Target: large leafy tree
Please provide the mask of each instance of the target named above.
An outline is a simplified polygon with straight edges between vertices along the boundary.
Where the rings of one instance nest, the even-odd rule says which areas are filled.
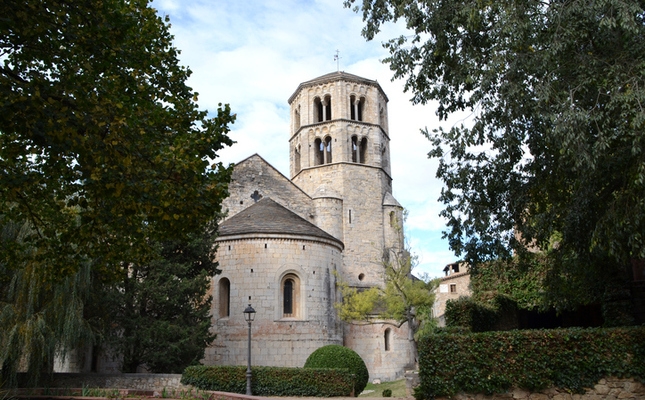
[[[42,272],[51,280],[74,273],[87,258],[105,274],[118,273],[123,260],[140,261],[152,253],[149,243],[171,237],[185,237],[219,212],[221,199],[225,196],[230,172],[219,164],[212,164],[218,150],[232,142],[226,135],[234,118],[227,106],[222,106],[212,118],[197,108],[196,94],[185,84],[190,72],[179,64],[168,26],[144,0],[67,1],[57,0],[6,0],[0,5],[0,214],[13,221],[27,221],[31,227],[30,235],[0,250],[0,258],[10,265],[39,261]],[[23,251],[26,247],[36,248],[35,252]]]
[[[32,262],[17,268],[0,261],[0,357],[1,375],[3,383],[14,386],[18,370],[27,370],[30,384],[38,384],[42,374],[51,372],[56,357],[64,358],[70,350],[89,345],[96,339],[97,327],[86,315],[85,303],[90,299],[95,288],[95,278],[90,263],[84,262],[75,273],[53,282],[46,280],[41,272],[41,264]],[[7,246],[13,243],[21,243],[24,238],[32,234],[29,223],[17,223],[0,218],[0,246]],[[30,248],[25,251],[37,252],[37,248]]]
[[[581,280],[593,277],[595,282],[624,279],[626,266],[645,258],[645,102],[645,3],[634,0],[528,0],[524,1],[438,0],[416,2],[404,0],[348,0],[346,6],[358,3],[366,24],[362,34],[371,40],[384,22],[404,20],[411,33],[384,43],[391,55],[386,59],[396,78],[403,78],[414,103],[438,102],[437,114],[443,120],[456,111],[472,111],[472,125],[425,131],[434,146],[429,155],[441,159],[437,175],[445,184],[440,199],[446,206],[442,213],[448,220],[447,237],[453,250],[475,268],[483,261],[505,257],[533,246],[550,251],[549,280],[555,290],[570,291],[572,302],[589,300]]]
[[[117,284],[105,287],[106,293],[101,302],[108,310],[110,325],[106,349],[122,360],[122,372],[137,372],[138,367],[144,366],[153,372],[164,373],[181,373],[187,366],[197,364],[203,358],[205,349],[215,339],[211,331],[211,297],[207,296],[212,276],[220,272],[214,259],[213,241],[215,232],[213,225],[183,240],[171,240],[155,244],[161,254],[157,260],[142,264],[129,264],[126,276]]]
[[[361,288],[351,287],[345,282],[339,282],[342,299],[336,306],[343,321],[353,324],[387,324],[400,327],[407,323],[408,339],[412,349],[410,363],[417,363],[417,340],[420,333],[430,331],[435,325],[431,310],[434,302],[434,291],[437,286],[437,282],[433,280],[416,278],[412,273],[416,263],[416,258],[407,251],[402,251],[394,249],[386,249],[382,272],[384,283],[382,287]]]
[[[0,224],[3,234],[0,244],[0,361],[3,375],[10,376],[21,367],[27,367],[32,378],[40,372],[50,372],[55,355],[63,355],[85,338],[90,343],[101,324],[91,320],[92,315],[105,319],[90,308],[92,298],[101,284],[114,284],[128,274],[128,266],[154,262],[159,256],[158,244],[174,240],[184,243],[219,213],[222,199],[226,196],[230,170],[214,162],[218,150],[232,143],[227,134],[234,119],[228,106],[221,106],[212,117],[197,108],[197,94],[185,84],[190,72],[179,64],[168,26],[144,0],[65,1],[59,0],[9,0],[0,2]]]

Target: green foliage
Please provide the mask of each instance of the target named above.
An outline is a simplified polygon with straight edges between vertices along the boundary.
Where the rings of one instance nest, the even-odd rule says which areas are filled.
[[[609,268],[605,271],[593,269],[586,272],[569,263],[561,254],[553,251],[545,252],[526,252],[512,258],[496,260],[481,264],[471,276],[472,297],[474,302],[490,305],[497,308],[493,303],[505,298],[516,303],[516,307],[512,306],[510,316],[518,309],[544,311],[554,310],[557,312],[572,311],[582,305],[597,304],[602,305],[604,326],[628,326],[634,323],[629,286],[624,273],[618,273]],[[597,260],[603,265],[612,263],[606,260]],[[500,316],[509,315],[501,312]]]
[[[645,383],[645,327],[636,328],[539,330],[477,333],[471,334],[442,334],[426,336],[419,344],[421,384],[414,393],[417,399],[431,399],[437,396],[452,396],[459,392],[472,393],[503,393],[511,387],[518,387],[530,390],[538,390],[550,387],[556,387],[579,393],[586,387],[592,387],[600,379],[607,376],[632,377]]]
[[[293,368],[269,367],[252,367],[252,393],[257,396],[315,396],[322,397],[347,396],[351,394],[354,386],[354,378],[349,374],[347,369]],[[194,386],[203,390],[210,390],[244,394],[246,390],[246,367],[240,366],[192,366],[185,369],[182,375],[181,383]]]
[[[303,368],[346,368],[355,378],[354,388],[355,396],[358,396],[364,389],[369,379],[369,372],[362,358],[354,351],[346,347],[338,345],[327,345],[315,350],[307,359]]]
[[[516,329],[518,326],[517,315],[518,309],[515,301],[504,295],[497,295],[488,301],[482,301],[474,297],[461,297],[456,300],[448,300],[446,304],[445,314],[446,326],[451,327],[463,327],[472,332],[483,332],[493,330],[503,330]]]
[[[374,323],[377,319],[379,324],[384,320],[395,321],[394,325],[399,327],[408,322],[410,341],[415,346],[415,340],[420,333],[432,330],[437,322],[431,317],[431,311],[434,300],[434,289],[438,286],[438,281],[434,280],[423,281],[413,276],[412,271],[416,263],[416,258],[406,251],[401,252],[397,251],[386,250],[386,256],[383,265],[383,276],[385,283],[385,287],[374,287],[367,289],[360,289],[348,286],[345,282],[339,280],[339,285],[342,299],[341,303],[336,304],[341,320],[350,323]],[[415,350],[412,358],[416,361]]]
[[[549,259],[545,253],[529,253],[519,257],[514,257],[510,259],[503,259],[495,260],[479,266],[475,273],[471,274],[470,286],[474,297],[478,299],[483,300],[499,295],[505,295],[515,300],[519,308],[526,309],[547,309],[555,302],[547,300],[544,289],[546,285],[546,281]]]
[[[479,332],[492,330],[493,325],[496,314],[492,306],[475,301],[472,297],[461,297],[456,300],[449,300],[446,304],[445,314],[446,322],[446,326],[455,327],[465,327],[475,332]]]
[[[122,282],[103,288],[107,291],[101,302],[109,310],[107,318],[110,322],[108,346],[123,356],[122,372],[134,372],[143,364],[151,371],[157,373],[181,373],[187,366],[198,364],[203,357],[205,348],[213,341],[214,335],[210,332],[211,324],[210,310],[212,298],[207,295],[213,275],[218,273],[213,244],[214,225],[196,234],[192,234],[186,242],[177,240],[160,243],[156,246],[160,254],[158,259],[144,265],[130,264],[127,275]]]
[[[440,199],[446,205],[441,214],[449,221],[446,235],[452,249],[476,270],[483,262],[508,257],[530,246],[554,252],[554,262],[548,264],[549,291],[554,291],[568,309],[585,302],[600,281],[624,274],[623,268],[633,259],[645,259],[645,114],[642,105],[645,94],[645,14],[643,2],[635,0],[512,1],[446,0],[411,2],[404,0],[345,0],[346,7],[356,3],[366,24],[362,34],[369,40],[388,22],[403,19],[411,33],[384,43],[390,54],[385,60],[396,78],[403,79],[414,103],[438,102],[437,114],[442,120],[461,110],[472,113],[472,124],[454,126],[449,130],[423,131],[433,144],[429,156],[440,160],[437,176],[445,182]]]
[[[167,25],[144,0],[107,0],[99,2],[69,2],[58,0],[8,0],[0,3],[0,14],[4,17],[0,26],[0,158],[0,215],[17,223],[29,222],[31,232],[22,242],[0,248],[0,260],[15,268],[37,263],[43,280],[53,281],[74,274],[89,258],[106,278],[119,274],[124,260],[142,262],[153,252],[148,241],[184,238],[220,211],[222,199],[226,196],[230,170],[216,163],[217,151],[233,142],[226,136],[234,119],[228,105],[220,107],[212,118],[197,108],[197,95],[185,84],[191,72],[181,65]]]
[[[232,143],[227,134],[235,118],[227,104],[210,116],[197,108],[197,95],[185,84],[191,72],[180,65],[167,25],[144,0],[107,0],[99,2],[69,2],[58,0],[8,0],[0,3],[0,179],[0,227],[4,233],[0,247],[0,366],[4,376],[10,377],[23,365],[34,380],[51,370],[54,357],[93,340],[98,328],[111,325],[100,317],[104,309],[88,310],[88,298],[97,297],[102,283],[113,283],[126,275],[128,266],[151,264],[158,254],[157,244],[175,240],[184,242],[221,211],[221,201],[226,195],[231,170],[215,162],[218,150]],[[20,235],[5,235],[4,229],[13,226],[20,226]],[[171,333],[176,337],[186,332]]]
[[[390,389],[386,389],[382,391],[382,397],[392,397],[392,390]]]
[[[5,262],[0,262],[0,353],[1,381],[8,386],[16,386],[18,369],[25,366],[29,372],[26,384],[35,385],[40,379],[42,374],[51,371],[55,356],[64,357],[67,350],[93,342],[96,332],[84,315],[84,305],[92,295],[96,277],[89,262],[84,263],[74,274],[67,276],[52,283],[42,276],[41,263],[27,263],[18,268]],[[16,243],[21,244],[24,238],[32,233],[28,223],[18,224],[12,221],[8,221],[0,215],[0,247],[9,246]],[[29,252],[37,253],[37,249],[24,249]]]

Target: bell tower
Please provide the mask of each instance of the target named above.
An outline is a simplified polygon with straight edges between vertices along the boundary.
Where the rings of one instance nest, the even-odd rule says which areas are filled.
[[[290,158],[290,174],[293,180],[304,170],[309,168],[344,162],[362,164],[383,169],[388,176],[391,174],[389,160],[389,137],[387,115],[387,97],[377,82],[343,72],[334,72],[300,84],[289,100],[291,112]]]
[[[292,181],[311,197],[316,204],[316,224],[345,243],[343,278],[353,286],[373,286],[382,284],[382,262],[384,250],[403,246],[402,221],[402,209],[392,195],[392,186],[387,105],[388,99],[378,82],[343,72],[334,72],[300,84],[289,100],[291,115],[290,140],[290,174]]]

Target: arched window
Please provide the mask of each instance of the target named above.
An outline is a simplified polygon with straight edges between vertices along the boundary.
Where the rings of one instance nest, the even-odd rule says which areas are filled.
[[[287,274],[282,280],[281,286],[282,288],[282,318],[299,318],[299,305],[300,283],[299,278],[294,274]]]
[[[300,171],[301,167],[301,154],[300,149],[301,151],[301,147],[299,144],[294,150],[294,163],[295,173],[297,173]]]
[[[363,107],[365,102],[365,98],[359,98],[354,95],[350,95],[350,120],[363,121]]]
[[[383,107],[380,107],[379,114],[379,124],[384,130],[385,128],[385,112]]]
[[[321,100],[318,96],[314,100],[314,122],[321,122],[324,120],[323,105]]]
[[[314,100],[314,122],[322,122],[326,121],[331,120],[331,95],[327,95],[321,100],[318,96]]]
[[[387,328],[384,333],[384,345],[385,351],[390,351],[391,349],[391,328]]]
[[[323,101],[323,109],[324,121],[328,121],[332,119],[332,114],[331,109],[332,111],[331,97],[330,95],[326,95]]]
[[[358,162],[359,149],[358,148],[358,141],[357,136],[352,136],[351,141],[351,155],[352,153],[351,160],[353,162]]]
[[[219,317],[221,318],[230,317],[230,283],[229,279],[225,278],[221,278],[219,282]]]
[[[368,142],[367,138],[363,138],[360,143],[360,147],[359,145],[360,151],[360,163],[365,164],[367,160],[367,150]]]
[[[332,141],[331,137],[326,137],[325,140],[325,144],[324,148],[325,152],[325,163],[331,163],[332,161]]]
[[[300,106],[298,106],[298,107],[294,112],[294,129],[297,130],[300,128],[301,124],[300,110]]]
[[[324,145],[321,139],[319,139],[319,138],[315,140],[314,145],[314,165],[322,165],[324,162]]]
[[[389,213],[390,221],[390,226],[392,227],[396,227],[397,223],[396,219],[396,215],[394,211],[392,211]]]

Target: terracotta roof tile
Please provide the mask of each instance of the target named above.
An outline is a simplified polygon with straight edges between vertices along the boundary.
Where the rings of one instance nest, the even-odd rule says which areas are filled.
[[[219,227],[219,237],[239,235],[255,233],[272,234],[282,234],[311,236],[333,241],[338,243],[343,247],[343,242],[279,204],[270,198],[266,197],[223,222]]]

